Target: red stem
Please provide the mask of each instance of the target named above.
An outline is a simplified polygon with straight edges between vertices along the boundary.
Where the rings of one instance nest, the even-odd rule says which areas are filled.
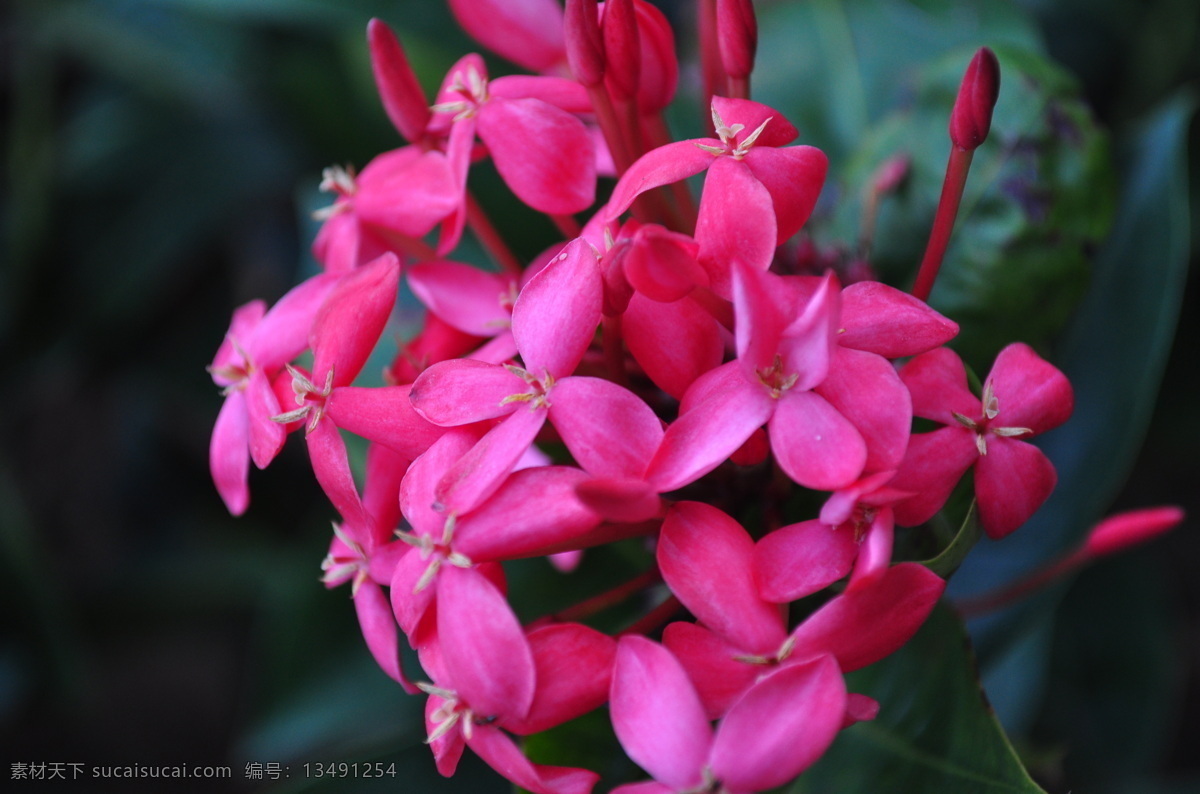
[[[645,635],[655,631],[662,626],[682,608],[682,604],[673,594],[640,619],[619,633],[618,636],[632,634]]]
[[[466,195],[468,224],[480,242],[493,258],[506,270],[513,275],[519,277],[523,269],[520,263],[490,221],[485,211],[469,191]]]
[[[912,292],[914,296],[923,301],[928,299],[942,263],[951,235],[973,155],[973,151],[954,146],[951,152],[944,180],[940,199],[930,237]]]
[[[995,590],[955,602],[955,608],[965,618],[975,617],[1009,605],[1041,589],[1053,581],[1086,564],[1090,558],[1085,549],[1077,549],[1023,578]]]
[[[577,622],[618,604],[630,596],[650,586],[662,581],[661,572],[654,568],[616,587],[580,602],[557,613],[553,617],[556,621]]]

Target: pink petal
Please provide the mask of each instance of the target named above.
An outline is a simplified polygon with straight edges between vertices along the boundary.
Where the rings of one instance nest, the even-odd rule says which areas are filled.
[[[836,490],[854,481],[862,471],[867,457],[866,445],[857,429],[834,407],[818,393],[790,391],[779,400],[768,427],[772,450],[781,468],[798,484],[818,490]]]
[[[414,549],[403,555],[396,564],[389,586],[390,606],[397,622],[403,632],[409,637],[410,643],[414,643],[414,637],[437,592],[436,581],[418,590],[417,587],[433,560],[423,559],[420,553]],[[423,659],[422,664],[434,678],[438,678],[438,672],[429,669],[429,665]]]
[[[1068,419],[1072,412],[1074,403],[1073,390],[1068,380],[1059,370],[1036,354],[1028,345],[1015,343],[1006,347],[998,354],[988,378],[999,404],[999,412],[990,424],[994,427],[1022,427],[1031,429],[1036,433],[1042,433],[1060,425]]]
[[[698,284],[708,285],[708,274],[697,260],[699,246],[691,237],[670,231],[656,225],[648,225],[640,228],[635,234],[621,263],[625,274],[633,288],[652,300],[659,302],[673,302],[685,296]]]
[[[798,293],[796,316],[788,325],[779,344],[779,350],[786,372],[798,374],[798,379],[792,386],[793,390],[809,390],[820,384],[827,377],[832,360],[837,349],[836,332],[839,323],[840,303],[840,290],[835,276],[831,273],[822,278],[793,277],[781,280]],[[806,298],[801,297],[810,287],[813,292]]]
[[[436,251],[439,256],[445,256],[457,246],[465,229],[467,217],[466,200],[466,184],[475,142],[477,119],[474,116],[454,123],[451,128],[446,146],[446,154],[456,188],[457,206],[443,224]]]
[[[747,155],[744,161],[755,178],[759,180],[770,194],[777,222],[776,245],[780,245],[794,235],[808,219],[818,200],[827,172],[828,160],[823,152],[811,146],[799,146],[777,149],[763,146],[761,138],[758,143]],[[772,121],[768,129],[776,122]]]
[[[770,418],[777,405],[760,385],[749,383],[743,376],[736,362],[729,362],[697,380],[691,389],[713,391],[709,398],[691,407],[668,427],[659,450],[648,466],[646,478],[660,493],[674,490],[697,479],[715,468],[740,447],[752,433]]]
[[[546,411],[518,408],[503,421],[482,437],[441,480],[435,495],[448,511],[463,514],[480,504],[498,488],[505,477],[528,450],[546,419]]]
[[[893,287],[874,281],[863,281],[846,287],[842,294],[842,323],[844,330],[838,337],[839,343],[846,347],[873,352],[890,359],[916,355],[933,349],[946,343],[957,335],[959,328],[957,324],[939,314],[922,301]]]
[[[454,547],[473,561],[504,560],[543,555],[572,547],[572,542],[600,523],[600,517],[575,495],[575,487],[588,476],[578,469],[559,466],[544,466],[519,471],[510,476],[494,494],[457,524]]]
[[[780,343],[785,329],[794,315],[796,308],[783,279],[773,274],[742,264],[735,264],[732,270],[733,303],[737,320],[735,331],[737,355],[745,376],[752,381],[758,379],[758,373],[775,365],[775,360],[780,351]],[[812,388],[810,383],[800,388]]]
[[[919,563],[900,563],[878,576],[851,587],[812,614],[791,634],[795,641],[792,658],[801,660],[827,653],[835,657],[843,672],[853,671],[886,657],[906,643],[923,623],[932,610],[945,587],[944,581]]]
[[[647,404],[632,392],[610,381],[588,377],[571,377],[562,380],[554,388],[549,413],[550,419],[578,464],[590,474],[599,477],[640,477],[663,439],[662,423]]]
[[[494,97],[483,106],[478,116],[478,135],[486,144],[501,177],[518,198],[536,210],[550,214],[569,214],[585,210],[594,202],[597,175],[591,137],[583,123],[574,116],[538,99],[506,99]]]
[[[249,426],[249,447],[252,459],[258,468],[265,468],[281,450],[286,438],[285,428],[279,423],[272,421],[272,417],[282,413],[280,406],[270,381],[261,370],[254,370],[246,382],[245,395]]]
[[[323,386],[327,373],[333,370],[333,386],[349,385],[357,375],[379,339],[397,296],[400,271],[399,259],[393,254],[387,254],[343,277],[326,299],[314,322],[311,337],[314,354],[313,381],[319,387]]]
[[[249,465],[249,429],[245,395],[240,391],[233,391],[226,397],[218,414],[210,443],[210,471],[217,490],[230,513],[236,516],[244,513],[249,503],[248,475]]]
[[[255,365],[271,373],[293,359],[308,347],[310,330],[320,308],[339,280],[337,274],[322,274],[310,278],[295,287],[276,302],[256,326],[250,338],[242,340],[248,353]]]
[[[701,197],[695,237],[700,246],[700,260],[709,271],[713,291],[725,298],[732,295],[731,270],[736,262],[764,272],[771,264],[776,246],[776,221],[770,194],[744,163],[729,157],[718,157],[709,169]]]
[[[572,114],[591,114],[593,110],[588,92],[579,82],[562,77],[521,75],[508,75],[491,80],[488,85],[489,96],[510,99],[532,98],[540,100],[557,108]]]
[[[607,218],[614,221],[631,206],[636,197],[652,189],[684,180],[707,169],[715,161],[714,155],[699,148],[697,144],[712,146],[721,146],[720,141],[715,139],[696,139],[671,143],[650,151],[634,162],[617,183],[607,206]]]
[[[656,114],[672,102],[678,82],[679,60],[676,53],[675,42],[671,25],[664,13],[649,2],[634,2],[634,7],[638,29],[640,71],[637,90],[637,103],[639,111],[645,115]]]
[[[533,655],[536,671],[537,689],[528,716],[522,721],[505,721],[502,727],[521,735],[541,732],[593,710],[604,704],[608,698],[616,652],[616,641],[607,635],[580,624],[566,623],[547,626],[529,632],[527,636]]]
[[[846,711],[846,688],[841,672],[833,658],[826,656],[805,664],[785,666],[758,681],[731,708],[719,725],[710,756],[710,765],[715,777],[732,790],[760,791],[782,785],[791,780],[818,760],[838,734]]]
[[[511,307],[506,309],[502,304],[502,300],[512,301],[515,291],[513,281],[498,274],[486,272],[472,266],[456,262],[440,261],[419,263],[409,268],[407,274],[409,284],[414,293],[429,310],[455,328],[474,336],[490,337],[509,327],[511,319]]]
[[[676,622],[668,624],[663,633],[663,643],[681,663],[700,697],[708,718],[714,720],[720,718],[767,667],[738,660],[737,656],[745,656],[745,650],[735,647],[704,627],[692,623]]]
[[[477,570],[444,566],[439,575],[437,629],[446,668],[455,690],[478,716],[522,719],[528,712],[534,696],[535,676],[532,653],[520,624],[503,596],[487,578]]]
[[[1150,540],[1180,524],[1185,516],[1182,509],[1173,505],[1129,511],[1108,517],[1091,529],[1085,542],[1085,548],[1088,555],[1098,557],[1114,554]]]
[[[464,429],[448,431],[424,453],[414,460],[402,481],[399,493],[399,504],[404,516],[416,532],[440,539],[441,533],[448,516],[444,505],[440,505],[436,496],[437,486],[446,474],[474,445],[478,438],[473,432]]]
[[[860,546],[860,550],[851,579],[852,584],[858,583],[887,569],[891,563],[894,543],[894,518],[891,508],[883,508],[875,516],[867,529]]]
[[[254,329],[261,321],[266,310],[266,303],[260,300],[253,300],[239,307],[233,312],[230,326],[210,366],[215,382],[220,386],[229,386],[234,382],[221,376],[218,370],[232,365],[243,366],[245,362],[238,346],[245,352],[247,343],[253,336]],[[307,340],[307,328],[300,343],[306,346]]]
[[[409,694],[418,693],[418,688],[408,680],[401,668],[398,647],[397,624],[388,600],[378,584],[368,579],[360,584],[353,598],[361,629],[368,648],[381,668]]]
[[[379,19],[371,19],[368,25],[368,41],[374,78],[385,111],[398,132],[408,141],[413,142],[420,140],[430,119],[430,111],[424,94],[399,41],[391,29]]]
[[[513,308],[512,329],[526,369],[537,378],[548,373],[555,378],[565,378],[573,372],[590,344],[601,319],[602,283],[595,252],[585,240],[577,239],[570,244],[523,288]]]
[[[987,454],[978,458],[975,473],[975,488],[981,523],[988,536],[994,539],[1003,538],[1024,524],[1049,497],[1057,481],[1057,476],[1053,465],[1039,449],[1031,444],[1013,439],[987,436]]]
[[[325,413],[339,428],[388,447],[409,461],[415,459],[446,432],[445,428],[432,424],[414,410],[410,397],[412,384],[402,386],[365,388],[348,386],[335,389],[326,401]]]
[[[895,520],[902,526],[916,526],[932,518],[941,508],[964,473],[979,456],[972,433],[965,428],[957,426],[940,429],[931,433],[917,434],[911,436],[906,456],[890,486],[917,494],[895,505]]]
[[[351,471],[345,445],[337,428],[331,421],[320,421],[306,437],[307,446],[315,477],[327,497],[346,522],[361,525],[365,523],[361,504]]]
[[[961,426],[952,414],[958,413],[972,420],[978,420],[983,413],[979,399],[968,390],[965,367],[957,354],[947,348],[938,348],[917,356],[910,360],[898,373],[911,395],[914,415],[957,427]]]
[[[680,399],[697,378],[721,364],[724,348],[718,324],[710,314],[689,299],[663,304],[634,293],[622,318],[626,348],[653,382],[674,398]]]
[[[754,147],[775,147],[784,146],[797,138],[799,133],[780,111],[761,103],[745,99],[713,96],[711,106],[727,125],[742,124],[743,128],[734,138],[739,143],[765,122],[769,121],[763,131],[756,140]]]
[[[496,771],[522,789],[533,794],[590,794],[600,776],[590,770],[533,764],[507,735],[494,727],[486,725],[475,725],[467,745]]]
[[[643,637],[628,635],[620,638],[613,675],[610,709],[614,729],[619,741],[629,757],[658,781],[677,790],[699,787],[712,740],[712,732],[700,701],[683,668],[667,649]]]
[[[878,715],[880,708],[879,702],[865,695],[854,693],[847,693],[847,701],[846,714],[843,720],[842,728],[848,727],[858,722],[874,720]]]
[[[580,482],[576,487],[576,494],[584,505],[608,521],[625,522],[640,522],[661,515],[664,509],[662,500],[656,490],[642,479],[591,479]]]
[[[664,521],[657,550],[657,560],[665,581],[677,597],[700,622],[733,645],[755,654],[770,655],[777,651],[787,634],[779,607],[763,600],[758,594],[753,569],[754,543],[747,532],[735,520],[716,508],[700,502],[679,502],[672,507]]]
[[[362,222],[409,237],[421,237],[454,211],[459,204],[460,194],[454,170],[444,153],[437,151],[423,151],[414,146],[379,155],[367,165],[357,179],[358,190],[353,199],[354,210]]]
[[[675,794],[676,789],[652,780],[636,783],[624,784],[613,789],[611,794]]]
[[[554,0],[450,0],[449,5],[459,23],[470,36],[494,52],[512,62],[538,72],[551,69],[565,58],[563,35],[563,15],[561,6]]]
[[[763,537],[755,546],[753,558],[754,574],[760,596],[765,600],[776,603],[787,603],[818,591],[847,575],[853,566],[859,547],[851,530],[826,525],[816,519],[783,527]]]
[[[885,359],[875,354],[842,347],[837,349],[829,372],[815,391],[827,400],[859,431],[867,447],[866,469],[874,471],[896,469],[903,459],[907,448],[912,422],[912,408],[909,393],[893,366]]]
[[[477,422],[510,414],[514,409],[514,402],[504,402],[510,395],[526,393],[530,389],[525,381],[504,367],[468,359],[456,359],[437,363],[425,370],[412,385],[410,399],[416,412],[434,425],[455,426]]]
[[[460,726],[456,726],[447,733],[430,742],[429,746],[434,755],[436,768],[440,774],[446,777],[452,777],[455,772],[463,751],[465,743]],[[425,710],[425,716],[427,735],[432,735],[437,725],[432,722],[432,715],[446,702],[441,698],[431,695],[427,700]]]

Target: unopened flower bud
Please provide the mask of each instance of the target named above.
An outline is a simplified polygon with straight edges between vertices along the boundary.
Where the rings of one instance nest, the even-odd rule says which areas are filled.
[[[410,142],[416,142],[423,138],[431,115],[426,98],[397,38],[387,24],[378,19],[371,19],[368,25],[368,41],[372,67],[377,87],[387,115],[399,133]]]
[[[757,44],[757,24],[751,0],[717,0],[717,38],[722,64],[726,73],[732,78],[744,78],[749,76],[753,69]]]
[[[640,42],[636,15],[633,0],[609,0],[605,5],[602,32],[605,50],[606,78],[608,89],[614,98],[629,99],[636,95],[641,71],[640,56]]]
[[[1174,505],[1126,512],[1112,516],[1102,521],[1094,527],[1085,542],[1084,549],[1088,556],[1093,558],[1114,554],[1147,541],[1177,526],[1184,518],[1184,511]]]
[[[604,78],[605,70],[605,58],[604,45],[599,26],[597,0],[567,0],[564,17],[564,32],[566,55],[572,74],[578,82],[586,87],[598,85]]]
[[[994,107],[998,97],[1000,75],[998,62],[993,52],[984,46],[974,56],[965,72],[951,116],[949,130],[951,139],[956,147],[970,151],[982,144],[988,135]]]

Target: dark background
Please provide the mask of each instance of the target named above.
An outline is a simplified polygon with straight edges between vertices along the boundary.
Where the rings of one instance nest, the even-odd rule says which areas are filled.
[[[292,441],[268,471],[251,474],[252,507],[240,520],[229,518],[209,481],[206,446],[221,398],[205,372],[235,306],[254,298],[275,299],[314,267],[307,253],[321,167],[362,162],[400,143],[377,104],[364,43],[366,19],[377,15],[397,26],[429,90],[459,54],[475,49],[437,2],[170,0],[24,0],[0,16],[0,85],[4,110],[3,256],[0,309],[4,391],[0,411],[0,745],[3,761],[102,764],[229,764],[240,781],[247,762],[288,764],[295,787],[305,762],[380,760],[402,766],[387,790],[475,790],[472,761],[454,781],[440,782],[421,744],[420,706],[391,687],[364,651],[346,591],[327,592],[317,581],[332,515],[311,476],[303,448]],[[1050,791],[1093,790],[1123,779],[1136,791],[1200,791],[1200,542],[1194,517],[1171,537],[1082,573],[1064,596],[1070,615],[1051,650],[1056,680],[1019,747]],[[1076,75],[1100,122],[1118,132],[1200,76],[1199,7],[1191,0],[1025,3],[1041,28],[1049,52]],[[1191,278],[1150,433],[1115,509],[1173,502],[1200,516],[1196,284]],[[1126,678],[1080,676],[1080,654],[1101,655],[1128,643],[1143,643]],[[1122,679],[1135,683],[1122,699],[1157,703],[1154,724],[1129,723],[1121,710],[1099,709]],[[1104,633],[1111,611],[1147,609],[1145,637]],[[1194,265],[1199,179],[1189,175]],[[1113,737],[1127,737],[1128,758],[1110,758]],[[1188,153],[1199,151],[1193,126]]]

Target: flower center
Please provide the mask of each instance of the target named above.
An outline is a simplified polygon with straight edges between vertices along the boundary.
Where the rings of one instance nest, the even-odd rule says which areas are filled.
[[[962,425],[975,433],[976,448],[980,455],[987,455],[987,434],[991,434],[1000,437],[1017,437],[1033,435],[1033,430],[1025,427],[991,426],[992,420],[996,418],[999,413],[999,402],[994,392],[991,380],[985,383],[982,398],[982,414],[979,419],[975,420],[956,412],[952,412],[955,419]]]
[[[521,367],[513,365],[505,365],[506,369],[524,380],[531,387],[528,391],[511,394],[503,398],[500,404],[504,405],[515,402],[530,402],[530,410],[546,409],[550,407],[548,396],[555,383],[555,378],[548,372],[539,378]]]
[[[292,387],[298,409],[272,417],[272,421],[286,424],[308,416],[306,432],[310,433],[315,429],[323,414],[327,398],[332,393],[334,373],[332,366],[327,374],[323,388],[318,389],[308,376],[298,369],[287,363],[286,368],[293,378]]]
[[[781,356],[777,353],[773,362],[768,368],[761,368],[756,371],[761,384],[766,388],[772,398],[778,399],[797,382],[800,373],[785,373]]]
[[[477,112],[479,107],[489,99],[488,82],[474,67],[468,67],[465,71],[465,75],[461,72],[455,75],[455,79],[447,89],[449,93],[458,95],[459,99],[452,99],[432,105],[431,110],[435,112],[454,113],[453,122],[471,117]]]

